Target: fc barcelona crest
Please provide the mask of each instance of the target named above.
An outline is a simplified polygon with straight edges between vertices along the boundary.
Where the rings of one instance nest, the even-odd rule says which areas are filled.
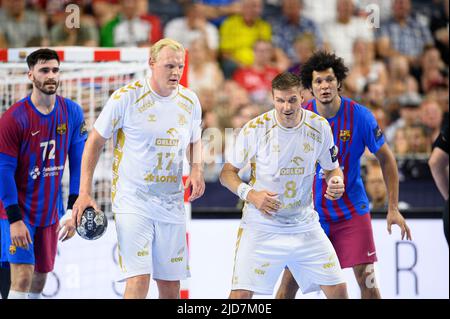
[[[351,136],[351,131],[349,130],[340,130],[340,132],[339,137],[341,141],[345,142],[349,140]]]
[[[67,127],[66,123],[64,123],[59,125],[58,125],[56,130],[58,134],[62,135],[66,133],[67,129]]]

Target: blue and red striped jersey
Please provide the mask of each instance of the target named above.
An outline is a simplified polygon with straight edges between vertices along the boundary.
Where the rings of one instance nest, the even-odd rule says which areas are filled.
[[[18,204],[22,212],[23,220],[31,225],[42,227],[51,225],[58,221],[58,214],[61,199],[60,192],[61,182],[66,159],[71,147],[78,143],[85,142],[87,135],[82,109],[77,103],[57,95],[54,109],[48,114],[41,114],[33,104],[30,95],[17,102],[6,111],[0,119],[0,153],[17,159],[17,166],[14,177],[18,195]],[[4,205],[0,200],[0,218],[7,219]]]
[[[339,110],[335,116],[327,119],[332,129],[335,144],[338,148],[338,160],[341,168],[344,174],[345,192],[341,199],[335,201],[327,200],[324,196],[327,186],[323,172],[319,164],[317,167],[313,190],[315,208],[319,214],[321,223],[328,222],[336,222],[351,219],[354,214],[362,215],[369,212],[369,201],[365,191],[361,175],[360,159],[364,152],[366,147],[373,153],[376,153],[385,142],[383,134],[370,110],[363,106],[348,98],[341,97],[341,104]],[[315,98],[306,104],[304,108],[319,114],[317,108]]]

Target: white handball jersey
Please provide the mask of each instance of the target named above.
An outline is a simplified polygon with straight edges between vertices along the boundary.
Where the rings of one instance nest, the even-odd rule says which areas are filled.
[[[169,97],[161,97],[151,89],[148,79],[141,79],[119,89],[113,93],[94,124],[95,129],[107,140],[114,135],[114,155],[112,169],[113,173],[111,192],[114,213],[137,213],[164,222],[181,224],[185,222],[185,213],[183,197],[184,193],[182,182],[183,163],[188,145],[197,142],[201,137],[201,106],[195,93],[180,85]]]
[[[252,168],[250,184],[258,191],[265,190],[278,194],[278,199],[282,205],[281,209],[270,216],[261,212],[252,204],[246,202],[243,211],[242,226],[250,225],[254,228],[262,231],[283,233],[288,232],[305,232],[320,226],[317,212],[313,208],[313,184],[317,161],[325,170],[331,170],[339,167],[337,159],[337,149],[334,143],[331,128],[324,118],[303,108],[301,121],[296,128],[283,128],[276,118],[276,111],[272,110],[263,114],[247,123],[238,135],[233,153],[228,155],[228,162],[235,167],[241,169],[246,163],[250,162]]]

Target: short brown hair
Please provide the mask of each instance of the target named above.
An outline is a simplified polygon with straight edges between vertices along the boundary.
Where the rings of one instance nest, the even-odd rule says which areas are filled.
[[[282,91],[287,90],[294,87],[300,88],[302,87],[301,82],[299,77],[290,72],[285,72],[278,74],[272,81],[272,92],[275,90],[280,90]]]

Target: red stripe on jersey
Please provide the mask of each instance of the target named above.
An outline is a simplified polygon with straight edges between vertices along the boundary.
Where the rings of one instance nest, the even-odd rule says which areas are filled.
[[[349,150],[349,152],[346,156],[344,164],[344,182],[348,180],[348,176],[349,170],[345,169],[349,167],[350,152],[351,148],[351,144],[353,140],[352,135],[350,135],[350,139],[347,146]],[[344,193],[343,199],[345,204],[349,210],[352,216],[356,214],[356,210],[349,198],[347,194],[348,193]],[[350,123],[349,128],[352,129],[353,120],[354,104],[350,103],[349,107],[348,105],[350,116]]]
[[[350,200],[348,196],[348,193],[345,192],[343,197],[342,197],[345,204],[350,212],[350,213],[353,217],[354,214],[356,214],[356,210],[353,204]],[[344,167],[348,167],[349,163],[348,164],[350,156],[347,156],[344,165]],[[344,180],[347,180],[348,178],[348,171],[347,169],[344,175]]]
[[[321,199],[321,205],[324,216],[326,221],[330,221],[332,220],[331,215],[326,205],[326,200],[327,200],[324,195],[326,192],[327,184],[325,179],[322,179]]]
[[[334,140],[334,144],[339,146],[338,147],[338,160],[341,164],[341,160],[340,156],[342,155],[340,148],[341,147],[340,142],[338,135],[341,123],[341,119],[339,116],[336,128],[335,125],[336,122],[332,122],[330,125],[332,130]],[[332,202],[332,206],[335,211],[338,218],[338,220],[340,220],[344,217],[344,213],[340,207],[339,208],[338,201],[336,200]]]
[[[311,101],[309,101],[304,107],[305,109],[310,111],[314,112],[313,102]]]
[[[32,225],[36,225],[37,210],[39,193],[39,182],[34,182],[32,187],[30,208],[29,213],[29,223]],[[25,132],[25,134],[31,134],[31,130],[33,130],[33,124],[32,120],[33,116],[33,107],[29,103],[28,98],[25,102],[25,108],[28,116],[29,122],[29,132]],[[42,167],[42,159],[41,152],[37,152],[36,161],[34,167]],[[36,178],[38,179],[43,178],[41,171],[41,175]],[[45,132],[41,131],[40,134],[45,134]],[[27,187],[28,189],[28,184]]]
[[[342,141],[340,138],[341,127],[339,127],[338,135],[339,141],[339,161],[342,166],[343,164],[343,160],[345,157],[347,146],[347,142]],[[342,110],[343,114],[343,130],[347,130],[348,125],[347,118],[347,113],[348,109],[346,101],[345,100],[342,107],[345,108]]]
[[[41,220],[40,221],[39,226],[42,227],[46,224],[46,221],[48,217],[49,212],[49,208],[51,200],[51,197],[54,197],[54,194],[51,193],[51,184],[53,177],[51,176],[45,177],[41,176],[42,179],[44,183],[44,193],[46,198],[43,201],[43,207],[42,212],[40,212],[41,216]],[[37,183],[38,186],[41,183]]]

